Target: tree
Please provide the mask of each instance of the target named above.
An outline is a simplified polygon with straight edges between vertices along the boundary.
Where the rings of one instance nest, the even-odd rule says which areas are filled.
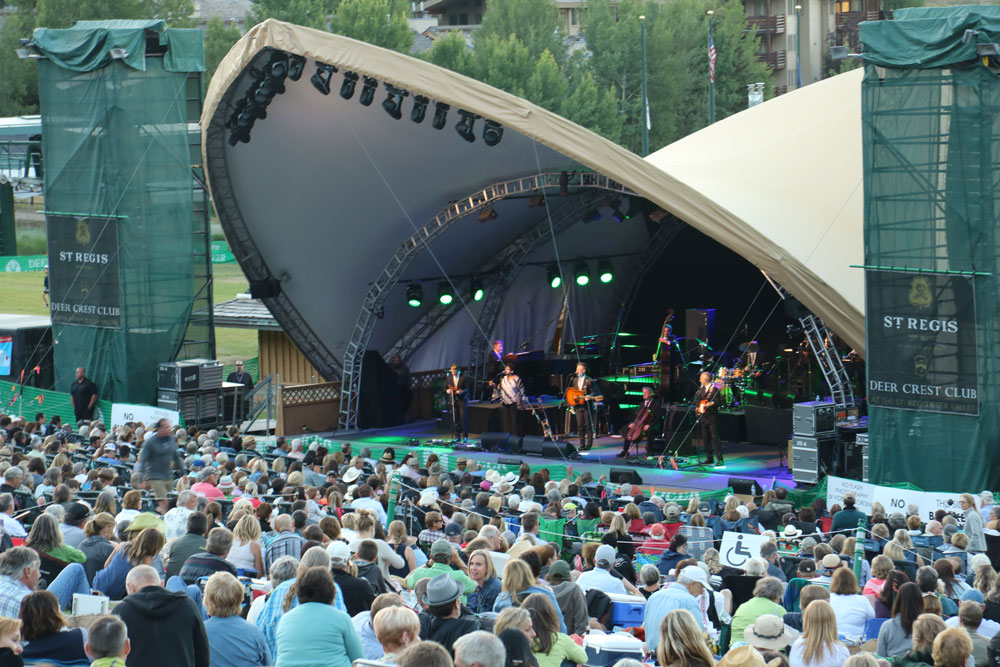
[[[558,63],[563,63],[565,59],[565,49],[559,29],[559,21],[557,5],[551,0],[490,0],[481,25],[473,34],[475,49],[479,50],[481,40],[490,37],[505,40],[514,35],[526,48],[532,62],[536,62],[546,50],[553,55]]]
[[[434,41],[430,49],[426,51],[423,57],[430,62],[436,65],[462,74],[469,75],[472,61],[465,38],[461,32],[456,31],[449,33]]]
[[[535,64],[534,70],[525,83],[525,97],[532,102],[549,110],[559,113],[565,101],[568,91],[568,85],[560,68],[554,57],[548,51],[544,51]]]
[[[203,79],[203,85],[205,89],[222,59],[242,36],[240,31],[235,25],[227,26],[220,17],[214,17],[207,22],[205,30],[205,53],[206,67]]]
[[[3,82],[3,93],[0,97],[0,117],[37,113],[39,104],[38,93],[37,67],[35,60],[22,60],[16,54],[21,39],[30,37],[34,28],[34,7],[27,3],[8,15],[0,31],[0,82]]]
[[[569,95],[565,97],[559,110],[561,115],[570,120],[597,133],[614,142],[620,142],[622,126],[622,118],[618,111],[617,94],[613,87],[601,89],[590,72],[584,72],[575,83]]]
[[[338,0],[254,0],[248,19],[254,23],[258,23],[270,18],[319,29],[327,30],[327,19],[337,9]]]
[[[527,81],[534,71],[537,59],[532,57],[527,46],[513,34],[503,37],[493,34],[477,37],[472,57],[471,76],[490,85],[518,96],[523,96],[523,89]]]
[[[331,21],[331,32],[349,37],[389,49],[406,53],[412,46],[414,37],[407,21],[408,4],[403,0],[342,0]]]
[[[765,82],[765,98],[773,94],[773,78],[767,65],[756,60],[761,48],[760,40],[752,31],[746,32],[746,16],[742,3],[728,3],[715,9],[713,25],[713,33],[718,53],[716,71],[716,119],[720,120],[748,108],[747,83]]]
[[[88,0],[84,2],[77,0],[38,0],[37,26],[49,28],[62,28],[71,27],[77,20],[148,19],[163,19],[172,27],[190,27],[193,23],[190,17],[195,8],[192,0]]]

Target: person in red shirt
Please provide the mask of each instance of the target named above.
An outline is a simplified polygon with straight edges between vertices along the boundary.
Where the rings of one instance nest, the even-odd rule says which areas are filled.
[[[217,488],[218,475],[214,468],[206,468],[200,474],[198,483],[192,485],[191,490],[197,494],[210,499],[223,499],[224,495],[222,491]]]
[[[648,531],[650,538],[642,543],[638,550],[640,553],[648,555],[660,555],[665,551],[669,549],[669,540],[665,538],[665,530],[663,525],[657,523],[649,526]]]

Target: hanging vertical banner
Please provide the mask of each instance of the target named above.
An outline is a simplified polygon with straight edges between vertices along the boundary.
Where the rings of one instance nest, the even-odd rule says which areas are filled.
[[[121,307],[118,253],[118,220],[113,218],[97,218],[49,215],[47,219],[51,306],[52,323],[114,328],[121,328]]]
[[[974,415],[979,414],[978,360],[974,285],[972,276],[868,270],[866,274],[867,359],[868,401],[871,406]]]
[[[0,376],[10,376],[12,367],[12,336],[0,336]]]

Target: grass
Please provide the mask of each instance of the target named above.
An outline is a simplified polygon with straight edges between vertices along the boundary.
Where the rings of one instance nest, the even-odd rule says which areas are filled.
[[[0,292],[3,296],[0,308],[4,313],[39,315],[48,315],[48,311],[42,300],[43,273],[39,272],[25,272],[21,273],[0,273]],[[221,328],[216,327],[216,357],[225,363],[230,363],[238,358],[247,359],[258,355],[257,332],[252,330]],[[215,303],[230,300],[237,294],[246,291],[248,282],[237,263],[217,264],[213,266],[214,286],[213,294]]]

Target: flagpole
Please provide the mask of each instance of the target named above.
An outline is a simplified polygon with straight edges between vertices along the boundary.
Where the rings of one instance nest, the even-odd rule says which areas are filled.
[[[796,88],[802,88],[801,57],[801,5],[796,4],[794,8],[796,13]]]
[[[709,99],[709,124],[713,124],[715,119],[715,94],[714,71],[711,71],[710,74]],[[714,47],[712,31],[712,17],[714,13],[711,9],[708,12],[708,37],[710,51]],[[710,64],[710,68],[714,70],[714,64]]]
[[[642,113],[641,119],[642,129],[642,154],[645,158],[649,153],[649,116],[647,90],[646,56],[645,41],[645,15],[639,17],[641,28],[641,79]]]

